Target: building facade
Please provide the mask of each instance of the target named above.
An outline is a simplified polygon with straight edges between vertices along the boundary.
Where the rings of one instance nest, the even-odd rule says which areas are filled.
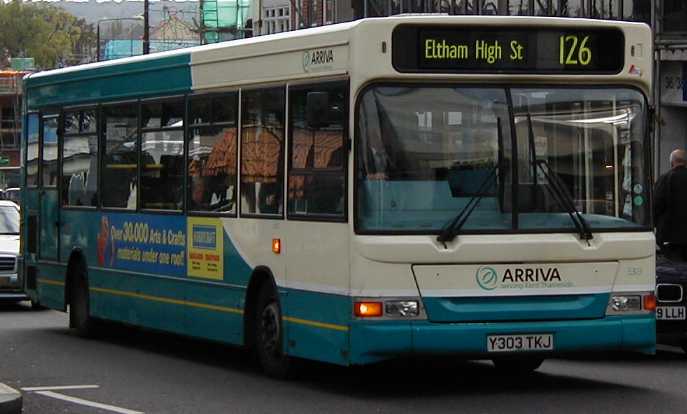
[[[20,147],[21,115],[21,104],[22,94],[21,81],[26,72],[15,71],[11,70],[0,71],[0,189],[19,187],[20,183]]]
[[[657,169],[660,174],[670,168],[668,160],[669,154],[674,148],[687,148],[687,2],[683,0],[654,0],[652,4],[654,17],[652,21],[655,35],[656,59],[656,81],[655,85],[657,117],[655,148]]]

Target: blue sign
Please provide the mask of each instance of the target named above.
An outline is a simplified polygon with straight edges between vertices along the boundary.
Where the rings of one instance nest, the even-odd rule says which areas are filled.
[[[192,241],[193,239],[193,248],[199,249],[214,250],[216,249],[216,227],[214,226],[193,224],[192,228],[193,234]]]
[[[176,276],[186,276],[186,222],[184,217],[157,215],[125,214],[102,214],[99,232],[97,236],[97,253],[99,266],[146,273],[164,274]]]

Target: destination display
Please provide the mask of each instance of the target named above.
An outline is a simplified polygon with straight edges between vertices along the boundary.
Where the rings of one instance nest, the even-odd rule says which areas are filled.
[[[392,57],[394,67],[400,72],[483,73],[518,73],[613,74],[618,73],[624,68],[624,36],[620,30],[609,28],[563,30],[557,29],[523,28],[426,27],[414,25],[403,25],[396,28],[393,34]]]

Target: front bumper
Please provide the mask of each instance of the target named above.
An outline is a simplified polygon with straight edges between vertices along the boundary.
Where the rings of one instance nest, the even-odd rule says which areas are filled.
[[[28,298],[22,286],[23,282],[21,276],[17,273],[0,273],[0,301],[18,301],[27,300]]]
[[[458,354],[470,357],[493,357],[487,351],[487,336],[497,334],[522,334],[549,333],[554,335],[554,350],[550,354],[616,350],[634,351],[651,354],[655,352],[656,336],[656,324],[655,317],[652,313],[644,315],[622,316],[608,316],[604,318],[591,320],[472,323],[433,323],[425,321],[390,321],[384,322],[354,321],[351,326],[351,348],[350,363],[355,364],[364,364],[404,355]]]
[[[682,275],[678,277],[673,277],[659,276],[657,279],[657,306],[664,307],[687,307],[687,275]],[[659,343],[669,343],[673,342],[673,338],[687,337],[687,320],[657,320],[657,334]],[[683,294],[680,301],[670,301],[661,296],[658,285],[677,285],[681,286]]]
[[[9,302],[16,302],[25,300],[29,300],[29,297],[24,292],[20,291],[0,291],[0,302],[6,301]]]

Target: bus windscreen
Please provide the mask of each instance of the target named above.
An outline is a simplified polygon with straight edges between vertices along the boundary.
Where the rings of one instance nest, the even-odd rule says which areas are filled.
[[[473,27],[400,25],[393,34],[392,56],[394,67],[400,72],[470,73],[521,73],[568,74],[618,74],[624,67],[624,37],[621,31],[613,28],[569,29],[535,28],[477,28]]]

